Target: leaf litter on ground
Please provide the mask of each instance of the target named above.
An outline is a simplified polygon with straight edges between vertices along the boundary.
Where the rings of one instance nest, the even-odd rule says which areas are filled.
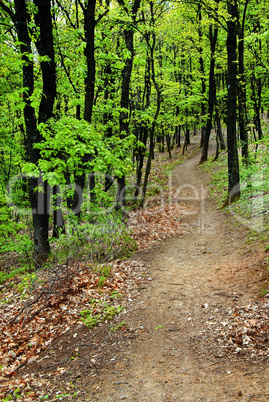
[[[96,272],[93,265],[84,261],[69,260],[60,267],[54,267],[57,275],[52,276],[48,270],[40,271],[34,283],[29,289],[19,292],[16,280],[10,278],[1,289],[0,308],[0,398],[4,399],[11,396],[13,400],[30,401],[46,399],[46,389],[56,390],[49,378],[57,378],[65,372],[65,368],[56,366],[54,372],[44,377],[39,373],[24,373],[20,369],[30,363],[38,361],[40,353],[44,350],[58,337],[64,334],[79,322],[82,325],[80,312],[91,307],[93,302],[124,306],[132,299],[134,292],[139,286],[145,276],[146,266],[136,258],[130,258],[122,261],[118,259],[109,262],[110,272],[100,289],[100,272]],[[215,340],[216,349],[221,348],[221,352],[235,355],[246,354],[251,357],[262,358],[268,357],[269,321],[268,299],[253,303],[247,306],[231,310],[224,325],[218,317],[208,325],[208,329],[198,336],[201,342],[203,337]],[[195,209],[178,202],[175,195],[176,189],[162,184],[162,192],[149,198],[145,209],[134,211],[129,214],[128,226],[137,245],[138,251],[148,250],[171,236],[187,234],[191,229],[183,217],[195,213]],[[167,178],[163,167],[178,163],[180,159],[179,150],[172,150],[172,161],[161,156],[154,161],[155,173],[153,177],[163,183]],[[72,388],[68,384],[65,388],[72,398]],[[93,313],[99,313],[98,307]],[[58,391],[57,400],[61,397]]]
[[[0,306],[1,317],[0,322],[0,399],[11,395],[17,400],[31,401],[44,397],[41,385],[47,386],[48,379],[44,380],[39,374],[24,374],[19,370],[28,363],[38,361],[40,352],[50,345],[53,340],[67,332],[70,328],[81,321],[80,312],[90,307],[93,299],[97,303],[106,303],[124,306],[132,297],[133,289],[137,288],[145,275],[146,268],[142,262],[135,259],[130,258],[123,261],[119,260],[109,261],[110,272],[100,289],[100,272],[96,272],[93,265],[86,262],[76,261],[71,259],[60,265],[53,266],[53,270],[40,270],[31,284],[20,292],[13,278],[8,280],[2,288]],[[160,196],[149,197],[148,204],[152,205],[144,209],[131,212],[128,221],[128,227],[131,231],[131,235],[136,242],[138,251],[148,250],[153,246],[174,235],[186,233],[189,229],[187,224],[183,222],[183,216],[194,212],[183,204],[179,204],[173,197],[175,189],[171,187],[162,190]],[[162,169],[166,165],[171,165],[171,161],[161,156],[155,160],[155,176],[162,180],[167,179]],[[179,157],[179,150],[174,150],[172,163],[178,163]],[[61,371],[59,367],[54,373],[61,376]],[[100,312],[96,308],[93,314]]]

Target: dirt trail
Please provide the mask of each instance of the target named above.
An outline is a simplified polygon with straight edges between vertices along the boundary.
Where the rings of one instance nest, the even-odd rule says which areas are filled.
[[[214,346],[214,339],[209,335],[210,320],[225,320],[231,307],[245,305],[256,290],[251,281],[250,265],[245,263],[256,250],[251,250],[244,243],[246,232],[244,228],[240,228],[235,221],[217,209],[214,203],[209,200],[205,187],[209,177],[198,168],[199,155],[195,155],[174,170],[173,177],[174,185],[181,189],[178,193],[179,198],[193,195],[195,191],[198,200],[188,202],[195,207],[196,213],[184,218],[190,225],[188,234],[165,241],[161,246],[139,256],[147,263],[149,271],[139,295],[127,313],[119,318],[119,322],[125,320],[134,337],[118,338],[119,351],[111,356],[112,368],[101,375],[97,383],[85,387],[86,397],[79,400],[104,401],[117,401],[121,400],[134,401],[263,401],[269,400],[268,366],[265,362],[255,363],[243,358],[230,357]]]

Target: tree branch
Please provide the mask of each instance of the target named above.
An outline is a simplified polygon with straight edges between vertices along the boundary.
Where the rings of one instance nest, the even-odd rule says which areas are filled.
[[[96,26],[99,22],[100,22],[102,18],[108,14],[109,10],[108,8],[103,14],[99,16],[95,23]]]
[[[11,18],[13,22],[15,18],[15,13],[2,1],[4,0],[0,0],[0,6]]]

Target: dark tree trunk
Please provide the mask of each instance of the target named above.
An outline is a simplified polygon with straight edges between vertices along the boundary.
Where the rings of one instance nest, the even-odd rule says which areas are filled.
[[[204,139],[201,158],[200,163],[201,164],[206,161],[207,161],[208,157],[208,152],[209,140],[212,127],[212,122],[214,107],[216,100],[216,94],[215,71],[215,52],[218,33],[218,28],[214,26],[214,32],[211,24],[209,28],[209,33],[211,52],[210,66],[209,81],[209,86],[208,109],[208,114]]]
[[[49,0],[33,0],[36,6],[38,11],[35,15],[35,20],[40,29],[40,35],[36,43],[37,49],[40,56],[48,56],[49,60],[47,61],[41,61],[41,66],[43,86],[43,91],[39,109],[38,123],[46,123],[53,115],[53,108],[56,97],[56,70],[54,58],[53,33],[52,24],[51,5]],[[48,241],[49,208],[50,189],[45,181],[43,188],[44,188],[42,195],[37,192],[38,202],[40,198],[45,200],[44,206],[45,204],[44,212],[40,214],[38,213],[34,215],[34,232],[35,252],[38,259],[46,258],[50,248]]]
[[[156,109],[153,121],[150,130],[150,140],[148,160],[147,161],[143,186],[142,195],[140,206],[143,207],[145,199],[147,188],[149,176],[150,173],[152,160],[154,156],[154,138],[157,121],[160,112],[161,102],[161,88],[156,79],[155,71],[154,54],[155,47],[156,43],[156,37],[155,32],[152,32],[152,44],[148,40],[147,44],[149,48],[150,52],[150,56],[151,78],[157,94]],[[153,3],[150,3],[151,9],[151,20],[154,26]]]
[[[96,67],[95,56],[95,24],[96,26],[95,14],[96,0],[88,0],[86,5],[83,9],[84,17],[84,30],[86,45],[84,52],[86,58],[87,74],[86,72],[85,85],[84,112],[83,117],[86,122],[91,123],[92,119],[92,115],[94,102],[95,84]],[[82,204],[83,200],[83,193],[85,182],[86,176],[84,172],[83,174],[77,175],[75,174],[74,180],[75,184],[75,189],[71,205],[72,210],[77,217],[80,217]],[[84,156],[82,163],[85,163],[87,156]]]
[[[36,120],[34,108],[31,105],[31,99],[34,89],[34,80],[33,63],[31,47],[31,40],[29,36],[27,23],[28,19],[25,0],[15,0],[14,4],[15,8],[15,15],[14,22],[20,44],[21,55],[23,62],[23,84],[24,116],[26,128],[28,157],[30,162],[37,165],[40,158],[39,150],[34,148],[34,144],[40,142],[42,138],[36,126]],[[52,28],[52,19],[50,7],[50,0],[34,0],[37,7],[37,12],[35,16],[36,23],[40,30],[40,34],[36,44],[40,56],[48,56],[50,61],[42,61],[41,66],[43,86],[43,91],[39,109],[39,122],[46,122],[52,115],[54,102],[56,95],[56,80]],[[48,256],[50,249],[48,238],[49,206],[49,198],[50,194],[48,184],[39,179],[30,180],[29,191],[29,196],[32,208],[34,234],[35,260],[37,264],[42,263]],[[43,192],[35,191],[37,184],[43,187]]]
[[[186,146],[187,146],[191,144],[190,137],[190,130],[187,124],[186,129],[185,138],[185,142],[184,140]]]
[[[166,135],[166,139],[167,149],[169,156],[169,158],[172,158],[171,151],[171,137],[170,135]]]
[[[63,215],[61,207],[61,202],[62,202],[60,194],[60,188],[57,184],[57,186],[53,186],[53,210],[54,220],[53,237],[58,238],[60,233],[64,233],[64,224]]]
[[[223,109],[222,103],[224,102],[220,99],[216,99],[218,98],[216,96],[215,103],[215,118],[217,129],[217,136],[220,142],[220,148],[221,150],[225,150],[226,148],[225,142],[222,130],[221,119],[221,108]],[[219,74],[215,76],[216,88],[216,93],[218,88],[219,89],[220,89],[221,81],[221,75]]]
[[[135,200],[137,199],[140,189],[141,182],[142,176],[142,172],[144,161],[146,147],[148,136],[148,129],[147,127],[143,127],[141,131],[143,135],[142,139],[141,139],[144,145],[144,148],[139,147],[139,161],[136,174],[136,182],[135,195],[134,193]]]
[[[252,99],[254,106],[254,123],[255,129],[258,133],[258,140],[262,139],[263,135],[262,131],[260,114],[261,110],[261,95],[262,89],[261,78],[255,78],[255,74],[253,73],[250,80],[251,84],[252,95]]]
[[[84,28],[86,43],[85,52],[87,68],[87,73],[85,81],[85,99],[84,114],[84,118],[87,122],[91,123],[92,116],[92,112],[94,101],[95,79],[96,68],[95,57],[95,49],[94,45],[95,27],[96,23],[95,18],[95,14],[96,0],[88,0],[86,8],[84,10]]]
[[[110,63],[107,63],[104,69],[104,77],[105,75],[104,83],[104,99],[106,102],[110,99],[112,98],[113,99],[115,95],[115,80]],[[104,124],[106,127],[106,134],[105,134],[107,138],[111,138],[113,134],[113,128],[112,130],[113,124],[113,117],[111,112],[107,113],[104,113]],[[113,184],[114,182],[113,178],[111,176],[113,171],[109,168],[105,176],[105,186],[104,191],[107,192]]]
[[[175,128],[175,135],[176,145],[177,147],[181,147],[181,126],[179,125],[178,124]]]
[[[248,164],[248,143],[247,120],[246,95],[246,84],[244,68],[244,29],[246,13],[248,2],[248,0],[246,0],[243,14],[242,23],[238,22],[238,72],[239,76],[238,85],[238,100],[239,122],[240,138],[242,150],[242,155],[244,163]]]
[[[164,128],[162,124],[160,131],[159,129],[156,138],[157,136],[156,140],[157,138],[157,143],[160,148],[159,148],[161,153],[164,153],[164,138],[165,134],[164,133]]]
[[[228,8],[228,12],[230,17],[227,23],[228,32],[227,35],[227,47],[228,63],[227,86],[228,90],[227,107],[227,136],[228,158],[228,194],[227,203],[229,204],[237,200],[240,196],[240,183],[239,168],[237,144],[236,131],[236,108],[237,104],[236,100],[237,90],[237,56],[236,52],[237,46],[236,23],[238,14],[237,7],[237,0],[229,1],[227,2]]]
[[[216,102],[216,109],[215,107],[216,115],[216,119],[217,131],[216,129],[217,138],[219,139],[220,143],[220,148],[221,150],[225,150],[226,149],[225,142],[222,131],[221,122],[221,120],[219,110],[219,106]]]
[[[144,163],[145,156],[149,131],[147,123],[143,122],[143,124],[140,131],[141,135],[140,141],[144,144],[144,148],[140,147],[138,153],[139,151],[139,161],[136,174],[136,185],[134,197],[136,201],[140,191],[141,182],[142,178],[142,171]],[[151,86],[150,72],[151,72],[150,62],[150,58],[147,51],[146,66],[145,65],[144,83],[144,88],[142,100],[142,109],[145,110],[149,107],[150,102]]]
[[[126,48],[130,53],[130,57],[126,59],[124,68],[122,74],[121,99],[120,105],[122,110],[120,114],[119,123],[120,121],[120,137],[123,138],[128,134],[129,126],[129,118],[128,113],[129,103],[130,83],[132,70],[133,66],[134,50],[133,44],[134,32],[134,27],[130,27],[124,30],[124,35]],[[118,187],[117,191],[116,202],[116,209],[119,209],[126,204],[125,199],[125,177],[123,176],[117,178]],[[132,18],[134,24],[139,7],[141,0],[134,0],[132,8]],[[122,5],[122,1],[118,2]]]
[[[40,27],[40,36],[36,43],[38,51],[40,56],[49,56],[49,61],[41,61],[41,66],[43,85],[43,91],[39,109],[39,123],[45,122],[53,116],[53,108],[56,95],[56,70],[54,58],[54,52],[53,39],[51,7],[50,0],[33,0],[39,11],[35,15],[36,24]]]
[[[129,104],[130,82],[133,64],[134,51],[133,46],[133,38],[134,34],[133,29],[129,29],[124,31],[125,43],[126,47],[129,51],[131,55],[126,61],[122,74],[121,102],[120,103],[122,111],[121,111],[119,120],[120,124],[120,137],[123,138],[128,135],[129,127],[129,117],[128,112]],[[116,207],[117,211],[126,205],[125,198],[125,177],[124,175],[121,177],[117,177],[117,184]]]
[[[206,90],[205,72],[203,54],[203,49],[201,44],[202,42],[202,27],[201,29],[202,15],[201,9],[202,7],[200,3],[198,6],[198,16],[199,24],[198,28],[199,44],[199,49],[198,47],[199,55],[199,60],[201,76],[201,81],[202,85],[201,90],[202,99],[201,106],[201,117],[202,121],[201,134],[200,146],[203,147],[205,138],[206,127],[204,121],[204,117],[206,113],[206,109],[204,101]]]

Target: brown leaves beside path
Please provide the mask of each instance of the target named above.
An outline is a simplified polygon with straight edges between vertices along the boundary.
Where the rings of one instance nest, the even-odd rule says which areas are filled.
[[[42,388],[46,381],[38,375],[30,374],[17,376],[20,369],[28,363],[32,363],[38,360],[40,352],[50,345],[53,340],[65,333],[73,326],[81,321],[80,311],[89,308],[92,299],[101,303],[118,304],[125,305],[132,296],[133,289],[137,287],[146,269],[142,263],[133,259],[122,261],[117,260],[109,263],[111,267],[109,276],[102,287],[99,286],[100,280],[100,273],[95,272],[93,266],[83,262],[69,261],[54,269],[62,271],[56,279],[52,292],[50,288],[46,293],[46,287],[52,286],[48,271],[40,272],[34,284],[19,290],[17,278],[8,280],[2,288],[0,310],[0,382],[0,398],[7,397],[11,392],[16,399],[35,400],[43,395]],[[188,231],[188,225],[182,221],[182,216],[193,212],[185,206],[170,202],[161,205],[157,200],[152,207],[142,210],[131,212],[128,224],[139,251],[146,250],[167,238]],[[160,178],[163,174],[161,167],[168,162],[166,160],[157,163],[157,171]],[[120,299],[110,297],[116,294],[121,295]],[[55,375],[61,374],[56,366]],[[178,153],[174,152],[174,161],[178,157]],[[162,197],[168,198],[167,193],[162,193]],[[169,195],[173,194],[173,189],[169,188]],[[40,390],[33,391],[36,387]]]

